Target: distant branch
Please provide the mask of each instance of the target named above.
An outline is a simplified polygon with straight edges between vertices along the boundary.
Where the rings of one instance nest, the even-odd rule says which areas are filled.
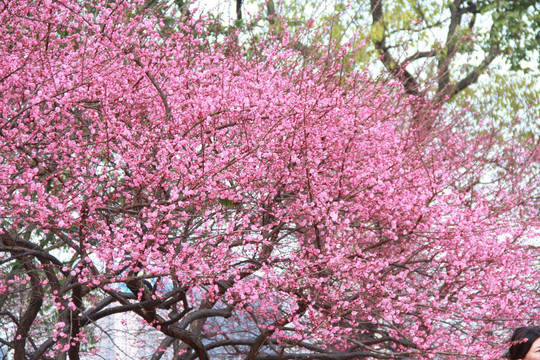
[[[496,57],[500,54],[500,50],[496,42],[492,41],[490,47],[489,51],[481,63],[477,66],[463,78],[455,84],[447,83],[441,88],[444,84],[440,83],[437,95],[441,101],[446,101],[443,97],[447,97],[450,99],[463,90],[476,82],[481,74],[487,69]],[[492,26],[491,34],[493,38],[494,31]]]
[[[380,59],[387,70],[394,74],[399,80],[408,94],[415,95],[419,95],[419,87],[418,83],[412,74],[408,72],[405,68],[394,59],[390,52],[390,48],[386,45],[386,35],[383,33],[382,39],[375,42],[375,46],[380,55]],[[373,26],[379,23],[383,25],[384,29],[383,16],[383,11],[382,0],[370,0],[372,21]]]
[[[154,77],[149,71],[145,71],[145,73],[148,78],[153,85],[162,101],[163,104],[165,109],[166,115],[166,120],[169,121],[172,119],[172,114],[167,98],[165,94],[158,83],[157,82]],[[132,53],[134,60],[134,61],[137,65],[143,69],[145,68],[144,64],[142,63],[136,54]],[[130,52],[125,51],[128,53]]]
[[[460,91],[464,89],[477,81],[479,76],[487,69],[492,62],[499,54],[499,50],[497,46],[492,45],[488,53],[480,65],[473,70],[464,78],[460,81],[458,83],[455,87],[451,95],[451,97],[458,93]]]
[[[242,18],[242,6],[243,0],[236,0],[236,10],[237,20],[241,20]]]

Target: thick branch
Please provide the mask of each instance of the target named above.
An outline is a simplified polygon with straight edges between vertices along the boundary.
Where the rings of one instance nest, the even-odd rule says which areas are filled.
[[[262,346],[269,341],[269,339],[275,331],[276,328],[281,328],[289,322],[288,318],[286,316],[276,321],[275,321],[271,329],[268,329],[264,331],[256,338],[247,355],[246,360],[254,360],[258,358],[257,356]],[[298,304],[298,308],[292,315],[294,316],[303,314],[307,310],[307,306],[301,299]]]
[[[242,6],[243,0],[236,0],[236,8],[237,20],[241,20],[242,18]]]
[[[411,62],[415,61],[419,59],[424,58],[436,56],[437,53],[434,51],[421,51],[423,52],[418,52],[406,58],[403,62],[403,64],[407,64]]]
[[[17,255],[8,259],[12,260],[22,256],[36,257],[35,258],[43,262],[52,262],[58,265],[60,264],[56,263],[58,260],[50,254],[36,250],[28,250],[27,248],[19,247],[4,247],[0,246],[0,252],[11,252]]]
[[[111,291],[107,292],[125,306],[120,307],[127,310],[128,308],[143,318],[147,323],[160,331],[164,334],[168,336],[182,341],[192,348],[196,353],[200,360],[209,360],[207,352],[202,342],[190,332],[172,325],[165,325],[166,321],[156,313],[155,309],[159,303],[163,302],[163,299],[155,300],[149,300],[143,301],[137,304],[130,304],[123,298],[117,294]],[[183,290],[178,288],[168,293],[167,295],[171,296]]]
[[[419,95],[419,85],[413,75],[406,70],[404,65],[398,64],[391,54],[389,48],[386,44],[386,37],[383,30],[382,39],[375,42],[375,47],[380,55],[380,59],[386,69],[395,75],[403,86],[408,94],[415,95]],[[372,24],[375,25],[379,23],[384,27],[383,8],[382,0],[370,0],[372,19]]]
[[[151,359],[152,360],[159,360],[162,358],[166,351],[177,339],[171,337],[167,337],[163,339],[163,340],[159,345],[157,350],[153,355]]]
[[[158,307],[157,306],[164,300],[160,299],[152,300],[143,301],[141,302],[114,307],[105,309],[99,312],[91,314],[82,314],[83,321],[81,322],[82,326],[86,326],[89,322],[93,322],[105,317],[115,314],[119,313],[123,313],[131,311],[142,311],[146,309]]]
[[[70,360],[79,360],[80,342],[78,339],[78,337],[81,327],[80,309],[82,305],[82,290],[81,286],[78,286],[73,289],[72,301],[75,307],[75,310],[71,311],[70,317],[71,319],[71,329],[70,335],[71,345],[68,351],[68,355]]]
[[[463,13],[458,9],[462,0],[455,0],[454,2],[449,4],[450,12],[450,22],[446,38],[445,49],[446,47],[446,52],[441,55],[438,64],[438,92],[444,91],[448,87],[450,80],[449,66],[455,54],[457,42],[456,35],[456,31],[461,23]]]
[[[43,303],[43,288],[41,287],[39,278],[37,274],[37,270],[28,258],[22,258],[20,261],[30,279],[30,282],[32,286],[31,295],[29,304],[20,321],[15,334],[14,347],[14,360],[26,360],[25,345],[30,329]]]
[[[463,78],[455,84],[446,83],[443,88],[440,82],[437,96],[439,97],[439,101],[446,101],[443,97],[450,99],[461,91],[468,87],[476,82],[481,74],[488,68],[495,58],[499,55],[500,51],[497,43],[492,39],[488,53],[480,65],[477,66]],[[494,31],[493,26],[491,32],[491,37],[493,37]]]
[[[231,309],[203,309],[201,310],[195,311],[188,314],[177,326],[183,329],[187,328],[193,321],[204,318],[213,317],[222,317],[227,318],[231,316]]]
[[[23,251],[27,255],[33,256],[37,258],[43,262],[49,262],[60,267],[64,265],[57,259],[51,255],[38,245],[35,244],[29,241],[24,240],[16,236],[11,235],[8,231],[2,228],[0,232],[0,244],[4,244],[6,246],[0,246],[0,251],[18,253],[17,256],[22,256]]]
[[[451,94],[450,92],[450,97],[452,97],[462,90],[466,88],[476,82],[481,74],[487,69],[492,62],[498,55],[498,49],[496,46],[492,46],[488,54],[484,59],[480,65],[470,72],[467,76],[457,83],[453,88]]]
[[[186,330],[180,329],[174,326],[164,326],[166,327],[161,327],[160,331],[169,336],[182,341],[191,347],[195,351],[198,356],[200,360],[209,360],[207,352],[202,342],[192,334]]]
[[[266,1],[267,11],[267,17],[268,21],[270,24],[274,24],[275,22],[276,13],[275,9],[275,5],[273,0],[268,0]]]
[[[268,329],[260,334],[255,340],[253,344],[251,345],[250,349],[246,358],[246,360],[255,360],[262,346],[265,344],[275,331],[275,330],[271,329],[273,330]]]

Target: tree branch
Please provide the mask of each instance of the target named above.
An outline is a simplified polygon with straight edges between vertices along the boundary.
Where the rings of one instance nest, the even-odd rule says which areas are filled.
[[[437,52],[433,51],[424,51],[422,52],[418,52],[408,57],[404,60],[402,64],[407,64],[411,62],[415,61],[422,58],[432,57],[437,55]]]
[[[398,63],[391,54],[389,48],[386,44],[386,37],[383,30],[382,39],[375,42],[375,47],[380,55],[380,60],[386,68],[389,71],[398,78],[407,93],[413,95],[419,95],[419,84],[411,73],[406,70],[404,66]],[[379,23],[384,27],[383,8],[382,0],[370,0],[372,19],[372,25],[375,25]]]
[[[171,120],[172,118],[172,114],[167,98],[165,94],[158,83],[157,82],[154,77],[149,71],[144,72],[150,81],[153,85],[161,99],[165,109],[167,122]],[[135,63],[144,70],[144,66],[138,57],[135,53],[131,52],[132,55]],[[130,52],[125,51],[128,53]]]
[[[454,86],[450,94],[450,98],[454,96],[459,92],[464,89],[473,84],[477,81],[479,77],[489,66],[492,62],[499,54],[499,50],[497,46],[491,46],[489,52],[484,59],[480,65],[478,66],[468,74]]]
[[[163,339],[163,340],[159,345],[156,352],[152,356],[151,360],[159,360],[162,358],[166,351],[177,339],[171,337],[167,337]]]
[[[15,334],[14,347],[14,360],[26,360],[26,356],[25,347],[30,329],[43,303],[43,289],[40,284],[40,280],[37,274],[37,270],[33,265],[30,259],[24,257],[19,260],[30,278],[30,282],[32,286],[30,301],[28,306],[21,318]]]
[[[492,39],[488,53],[481,63],[481,64],[477,66],[469,73],[463,78],[455,84],[447,83],[444,88],[441,88],[441,83],[439,83],[439,88],[437,94],[439,101],[447,101],[442,97],[447,97],[450,99],[463,90],[476,82],[481,74],[484,72],[500,53],[499,45]],[[493,25],[490,33],[492,38],[494,35],[494,27]],[[449,82],[449,76],[448,79]]]
[[[236,10],[237,20],[241,20],[242,18],[242,6],[243,0],[236,0]]]
[[[16,253],[18,257],[25,255],[30,255],[34,256],[42,261],[50,262],[62,268],[63,264],[58,259],[51,255],[38,245],[28,241],[22,239],[9,233],[6,229],[2,228],[0,232],[0,244],[4,244],[5,247],[0,246],[0,252],[12,252]]]
[[[190,313],[186,316],[184,318],[177,326],[183,329],[187,328],[193,321],[204,318],[213,317],[222,317],[227,318],[231,316],[231,308],[225,309],[204,309],[195,311]]]

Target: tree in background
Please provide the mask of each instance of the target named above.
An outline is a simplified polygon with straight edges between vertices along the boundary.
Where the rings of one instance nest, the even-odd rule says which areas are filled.
[[[244,13],[250,5],[259,4],[260,11],[249,19],[243,18],[249,27],[278,28],[285,22],[289,31],[299,25],[311,24],[319,30],[319,35],[302,45],[306,49],[314,50],[313,44],[333,41],[338,47],[354,39],[358,41],[366,40],[369,45],[350,55],[360,67],[370,66],[375,72],[381,72],[381,66],[399,79],[409,93],[427,96],[437,102],[472,107],[471,115],[477,122],[486,118],[505,128],[509,136],[531,139],[531,132],[540,133],[537,120],[540,115],[540,98],[538,62],[540,58],[540,9],[537,1],[531,0],[514,1],[510,0],[484,1],[446,0],[442,1],[412,0],[298,1],[291,2],[261,1],[244,1]]]
[[[210,39],[219,25],[183,8],[175,23],[147,3],[111,1],[102,5],[73,1],[41,2],[8,2],[1,11],[0,123],[0,285],[2,350],[15,359],[80,359],[92,342],[89,329],[102,318],[129,312],[163,335],[152,357],[158,360],[175,341],[177,359],[216,359],[492,358],[500,355],[506,328],[539,319],[537,252],[526,243],[538,228],[538,153],[533,140],[498,142],[499,129],[494,125],[472,139],[467,108],[451,113],[427,98],[411,94],[403,83],[370,77],[367,73],[350,71],[352,47],[306,60],[297,46],[303,39],[286,35],[254,38],[252,45],[240,43],[239,36]]]
[[[535,0],[514,1],[510,0],[482,1],[447,0],[443,1],[381,0],[358,0],[351,2],[313,2],[306,0],[289,4],[285,2],[276,7],[274,0],[264,1],[266,17],[254,17],[257,25],[260,18],[273,24],[278,18],[292,26],[309,23],[324,28],[321,40],[333,39],[342,44],[350,40],[355,33],[360,33],[358,37],[371,40],[373,47],[364,48],[362,53],[357,54],[358,60],[372,62],[377,56],[387,70],[396,74],[410,94],[429,90],[445,96],[439,100],[446,101],[476,82],[481,74],[486,72],[496,58],[500,58],[510,66],[509,71],[523,70],[530,71],[530,61],[537,61],[540,36],[540,10]],[[426,82],[435,88],[426,89]]]

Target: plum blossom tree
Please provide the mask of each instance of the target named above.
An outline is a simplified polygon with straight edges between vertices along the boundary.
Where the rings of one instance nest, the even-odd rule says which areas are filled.
[[[63,0],[38,2],[25,0],[4,3],[1,12],[0,121],[0,314],[2,351],[15,359],[80,359],[92,341],[88,330],[99,320],[119,313],[132,313],[163,336],[152,357],[158,360],[175,341],[177,359],[419,359],[492,358],[500,356],[505,328],[539,320],[537,251],[526,243],[538,228],[538,136],[524,143],[511,139],[501,145],[497,128],[483,123],[485,131],[474,137],[468,136],[467,109],[455,114],[407,93],[398,82],[381,82],[362,73],[344,71],[347,48],[310,62],[296,53],[288,36],[261,39],[250,48],[232,37],[210,43],[205,29],[213,24],[193,13],[171,26],[141,1],[111,1],[104,4]]]

